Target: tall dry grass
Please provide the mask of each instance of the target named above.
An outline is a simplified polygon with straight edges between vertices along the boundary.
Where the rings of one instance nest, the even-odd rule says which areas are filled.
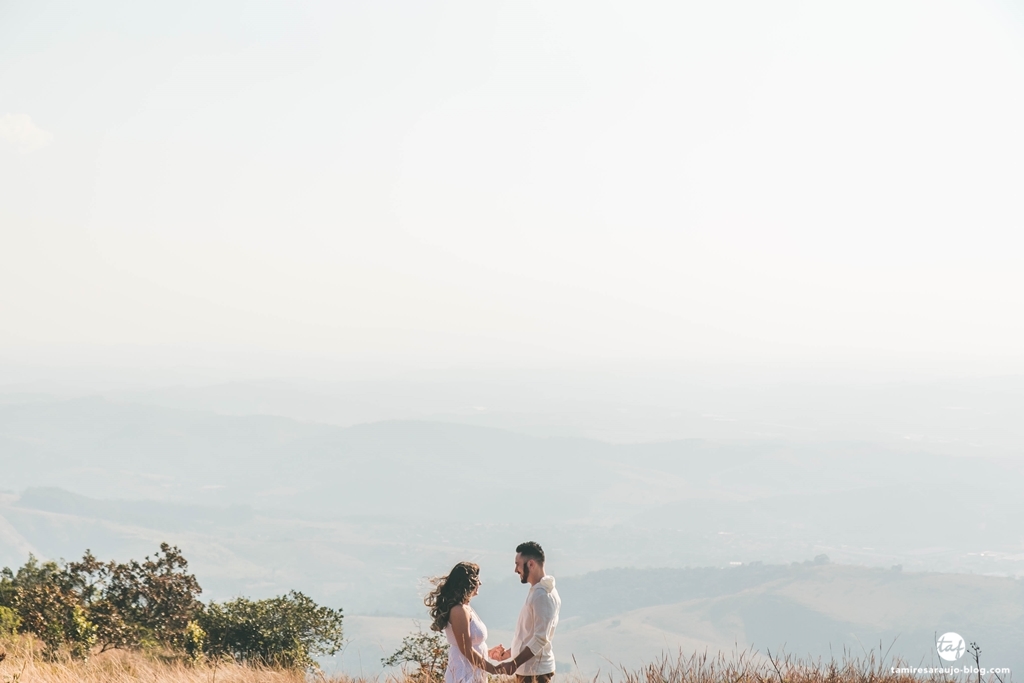
[[[306,683],[308,677],[302,672],[245,666],[229,662],[206,662],[193,664],[181,658],[155,653],[114,650],[94,655],[84,661],[62,658],[52,661],[42,656],[39,644],[26,636],[12,639],[0,640],[0,652],[7,654],[0,664],[0,683]],[[328,683],[355,683],[347,681],[324,679]]]
[[[27,637],[0,640],[0,651],[7,654],[0,664],[0,683],[304,683],[316,681],[323,683],[431,683],[400,672],[367,680],[248,666],[228,662],[192,664],[180,658],[157,653],[114,651],[94,655],[85,661],[67,659],[55,661],[42,657],[38,643]],[[861,657],[852,657],[847,653],[838,661],[805,661],[786,656],[765,655],[752,651],[716,655],[679,653],[675,658],[666,656],[635,671],[612,666],[594,678],[575,673],[558,675],[555,683],[979,683],[976,676],[918,675],[891,673],[891,667],[904,666],[900,661],[891,661],[879,650],[878,654],[868,653]],[[1011,683],[997,677],[987,676],[982,683]],[[497,683],[513,683],[514,679],[502,677]]]
[[[703,653],[689,654],[681,652],[674,658],[666,656],[637,670],[618,669],[606,678],[621,683],[976,683],[976,679],[969,675],[956,677],[945,674],[919,674],[893,673],[891,669],[907,666],[902,661],[888,660],[881,648],[878,653],[870,652],[858,657],[845,652],[840,660],[822,661],[810,661],[798,659],[789,655],[763,654],[750,650],[728,655],[723,653],[713,656]],[[1010,683],[992,677],[990,683]],[[596,677],[587,683],[599,683]]]

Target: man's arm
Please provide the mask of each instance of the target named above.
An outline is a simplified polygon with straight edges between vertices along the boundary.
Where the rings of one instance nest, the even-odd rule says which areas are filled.
[[[498,667],[499,672],[508,675],[514,674],[520,666],[534,657],[535,655],[529,647],[524,647],[517,656],[506,662],[501,663]]]

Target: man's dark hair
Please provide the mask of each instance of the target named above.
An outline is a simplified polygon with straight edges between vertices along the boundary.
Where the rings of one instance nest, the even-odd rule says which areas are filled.
[[[524,558],[533,559],[539,563],[544,565],[545,559],[544,551],[541,546],[535,542],[531,541],[529,542],[524,542],[517,546],[516,553],[522,555]]]

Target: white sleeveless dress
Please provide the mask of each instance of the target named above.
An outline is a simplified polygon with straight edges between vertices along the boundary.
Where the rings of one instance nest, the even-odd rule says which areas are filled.
[[[483,670],[475,667],[461,652],[456,642],[451,624],[448,624],[445,629],[446,638],[450,646],[447,668],[445,674],[445,683],[487,683],[487,673]],[[487,647],[486,643],[487,631],[486,626],[471,607],[470,610],[469,630],[472,649],[485,658],[487,657]]]

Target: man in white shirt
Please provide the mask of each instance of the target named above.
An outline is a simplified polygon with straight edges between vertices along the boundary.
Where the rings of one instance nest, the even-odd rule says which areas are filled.
[[[492,658],[504,662],[499,669],[502,673],[516,673],[517,683],[549,683],[554,674],[556,666],[551,643],[558,621],[560,598],[555,588],[555,579],[546,574],[544,568],[545,557],[541,546],[535,542],[525,542],[516,547],[515,570],[524,584],[529,583],[530,589],[518,619],[511,650],[505,650],[499,645],[489,653]]]

